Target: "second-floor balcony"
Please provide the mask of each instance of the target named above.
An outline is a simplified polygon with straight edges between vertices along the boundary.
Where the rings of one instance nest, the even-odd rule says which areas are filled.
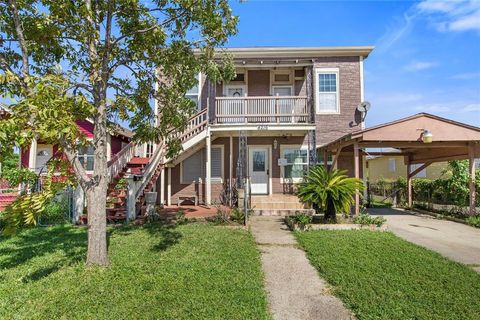
[[[215,101],[215,124],[239,124],[243,123],[248,124],[304,124],[311,123],[309,109],[306,96],[247,96],[243,97],[217,97]]]

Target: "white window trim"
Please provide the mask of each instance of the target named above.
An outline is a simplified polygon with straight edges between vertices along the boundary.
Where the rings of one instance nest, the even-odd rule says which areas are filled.
[[[201,88],[202,80],[202,76],[201,72],[199,73],[198,74],[198,93],[196,94],[190,94],[186,93],[185,96],[185,97],[192,96],[192,97],[195,96],[197,97],[197,111],[201,111],[202,108],[201,103],[201,98],[202,86]]]
[[[285,149],[295,149],[306,150],[307,152],[307,166],[308,164],[309,154],[308,145],[292,144],[281,144],[280,147],[280,158],[284,157],[283,156],[283,153]],[[280,183],[283,184],[292,182],[295,183],[301,182],[304,179],[300,178],[287,178],[283,177],[285,176],[284,166],[281,166],[280,169],[281,176],[280,179]]]
[[[288,68],[283,69],[271,70],[270,75],[271,84],[273,85],[292,84],[293,84],[294,78],[294,72],[292,68]],[[289,76],[289,81],[275,81],[275,75],[277,74],[284,74],[282,75],[288,74]]]
[[[214,184],[223,184],[224,178],[224,149],[224,145],[222,144],[211,145],[212,150],[214,148],[220,148],[221,150],[221,177],[211,177],[211,183]],[[186,182],[183,178],[183,163],[185,159],[180,162],[180,177],[179,181],[181,185],[189,185],[193,183],[192,181],[188,182]],[[200,179],[202,179],[202,183],[204,184],[205,182],[203,178]],[[205,166],[205,162],[204,162],[200,165]],[[204,148],[197,151],[197,152],[203,150],[204,150]],[[191,156],[196,153],[196,152],[192,154],[189,156]]]
[[[315,71],[315,77],[314,81],[315,85],[315,108],[316,114],[328,115],[329,114],[340,114],[340,87],[339,72],[339,68],[316,68]],[[318,75],[321,74],[331,74],[333,73],[337,74],[336,75],[336,107],[337,111],[335,112],[324,112],[319,110],[319,86]]]
[[[274,89],[277,88],[290,88],[291,90],[291,96],[294,96],[294,92],[293,92],[294,90],[293,85],[272,85],[271,87],[271,91],[272,97],[274,93]]]
[[[87,170],[85,166],[84,169],[85,167],[85,172],[88,174],[93,174],[93,171],[95,170]],[[85,139],[90,143],[93,141],[93,140],[94,139],[90,138]],[[77,150],[77,157],[82,156],[86,155],[84,154],[80,155]],[[92,155],[93,157],[95,156],[93,155]],[[111,150],[110,151],[111,153]]]
[[[244,96],[248,96],[247,88],[248,88],[247,84],[237,84],[239,85],[233,84],[223,85],[223,94],[226,98],[227,97],[228,89],[233,88],[242,88],[244,93]]]

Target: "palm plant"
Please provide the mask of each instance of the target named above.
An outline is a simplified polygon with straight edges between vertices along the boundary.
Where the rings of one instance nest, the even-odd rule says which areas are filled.
[[[303,180],[298,186],[297,195],[302,202],[311,205],[315,210],[325,212],[325,220],[336,221],[336,213],[348,213],[355,201],[354,197],[356,192],[361,192],[363,189],[363,184],[360,179],[348,177],[346,171],[336,170],[328,171],[324,166],[318,165],[309,170],[309,172],[305,175]]]

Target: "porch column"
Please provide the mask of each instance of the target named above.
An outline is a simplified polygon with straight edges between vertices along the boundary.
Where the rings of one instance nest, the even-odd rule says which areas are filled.
[[[407,203],[409,208],[412,208],[413,206],[412,187],[412,180],[411,167],[410,160],[408,157],[406,162],[407,168]]]
[[[206,161],[205,166],[206,164],[206,171],[205,169],[206,175],[205,183],[206,197],[206,204],[208,207],[211,203],[211,139],[210,132],[207,132],[206,141]]]
[[[29,150],[29,169],[35,172],[36,168],[36,164],[37,146],[37,140],[35,139],[33,139]]]
[[[355,177],[356,179],[360,179],[360,166],[359,151],[359,147],[358,142],[354,142],[354,171]],[[359,191],[360,190],[356,189],[355,196],[355,215],[359,215],[360,211],[360,196]]]
[[[231,135],[229,139],[229,187],[231,191],[233,186],[232,182],[233,176],[233,136]],[[231,202],[230,205],[232,205]]]
[[[77,185],[73,192],[73,208],[72,223],[76,224],[79,220],[80,216],[83,214],[85,206],[85,194],[82,187],[79,185]]]
[[[160,202],[162,206],[165,205],[165,168],[163,168],[161,169],[160,178]]]
[[[474,146],[473,144],[469,144],[469,196],[469,214],[473,216],[476,212],[476,200],[475,171],[475,153]]]
[[[111,160],[112,155],[111,140],[111,134],[108,133],[107,136],[107,161]]]
[[[168,177],[167,194],[167,205],[170,206],[171,206],[171,175],[171,167],[168,167]]]

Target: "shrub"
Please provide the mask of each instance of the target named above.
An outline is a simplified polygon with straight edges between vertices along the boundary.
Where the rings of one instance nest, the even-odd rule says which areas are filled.
[[[178,225],[184,224],[188,222],[186,217],[185,212],[183,209],[180,209],[180,210],[176,212],[175,217],[176,224],[180,224]]]
[[[325,169],[323,165],[317,165],[309,170],[302,181],[298,186],[297,195],[302,202],[311,205],[318,210],[324,211],[326,220],[336,221],[336,213],[349,213],[354,202],[354,196],[357,191],[360,192],[364,189],[361,179],[351,178],[346,175],[346,171],[334,170],[330,171]]]
[[[41,224],[47,225],[60,224],[64,224],[69,222],[68,215],[68,201],[64,196],[59,198],[55,198],[47,203],[43,212],[40,217],[39,222]]]
[[[353,223],[363,225],[370,225],[374,224],[378,227],[382,226],[386,221],[386,219],[385,218],[381,216],[373,217],[367,213],[363,213],[353,218]]]
[[[474,215],[476,216],[471,216],[466,219],[466,222],[470,225],[475,227],[480,228],[480,215]]]
[[[230,219],[235,222],[241,224],[243,224],[245,220],[245,216],[243,210],[242,210],[238,208],[235,208],[231,210],[230,215]]]
[[[299,225],[302,230],[306,225],[312,223],[312,216],[297,212],[296,214],[288,217],[288,218],[292,223],[297,224]]]

